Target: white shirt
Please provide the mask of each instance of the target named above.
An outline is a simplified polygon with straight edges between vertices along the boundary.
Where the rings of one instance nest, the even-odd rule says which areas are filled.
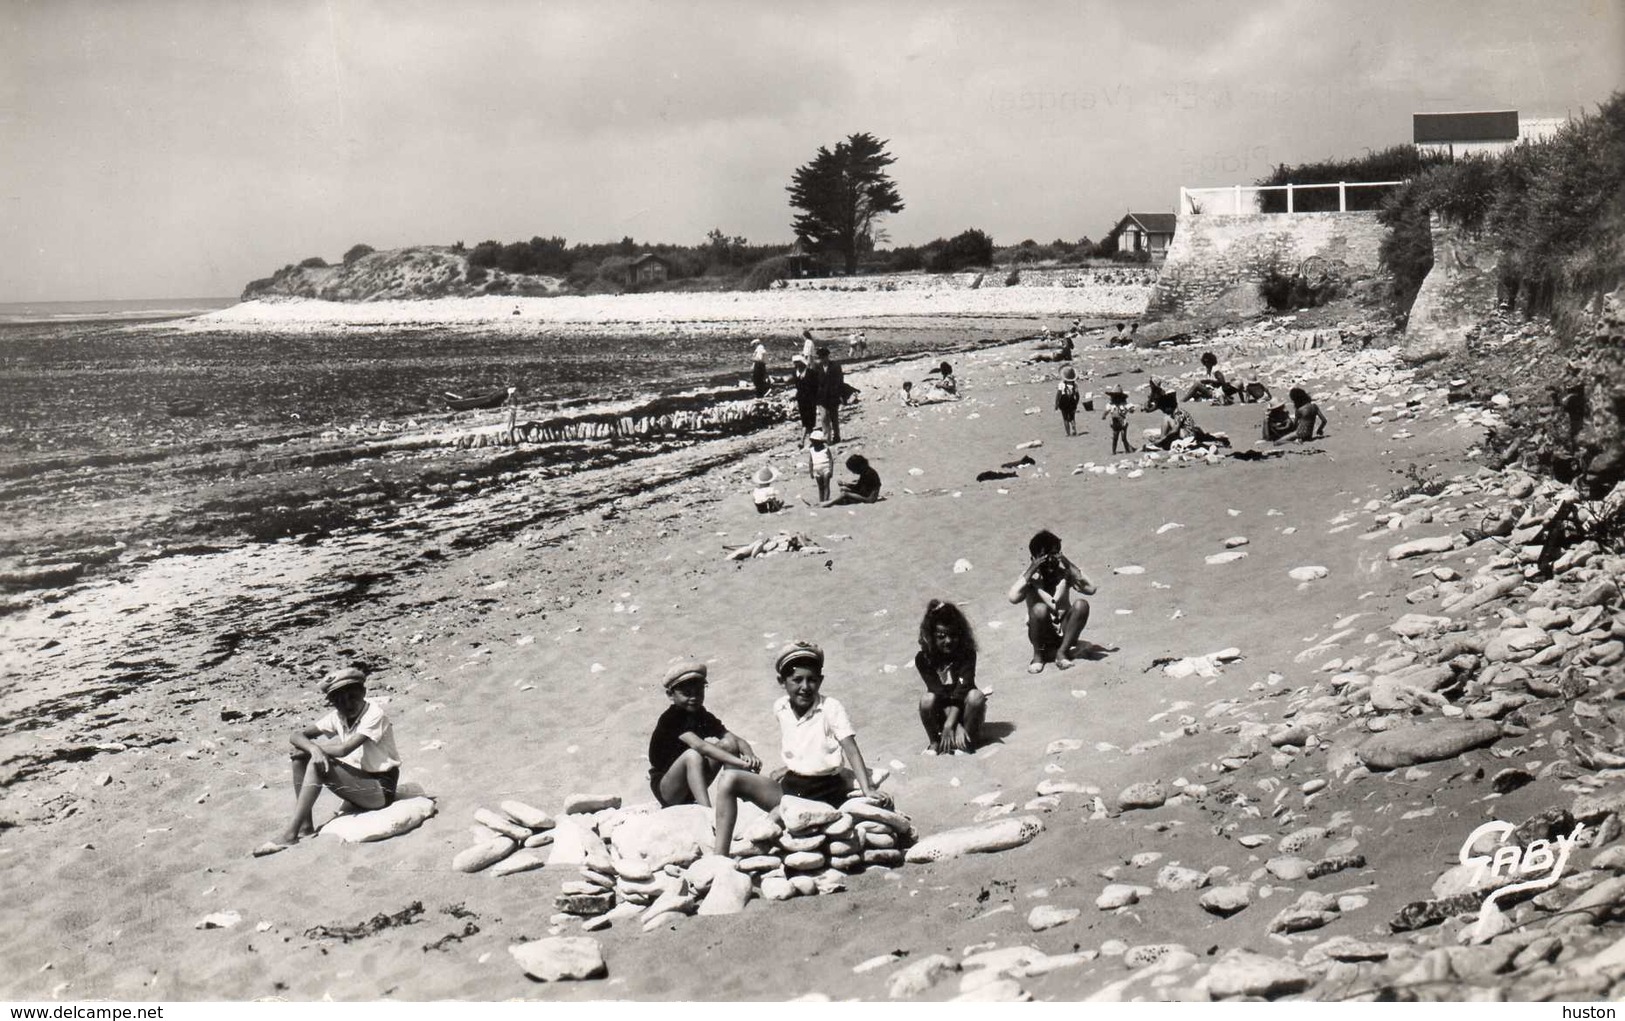
[[[815,352],[815,343],[811,337],[803,338],[802,354],[809,365],[814,364]]]
[[[767,351],[764,345],[758,342],[755,347],[753,353],[753,360],[757,363],[765,363],[767,360]]]
[[[333,709],[314,724],[326,738],[343,741],[357,732],[366,738],[358,747],[338,760],[366,772],[383,772],[397,767],[401,764],[394,740],[392,726],[381,707],[368,699],[360,719],[354,729],[347,729],[338,710]]]
[[[844,707],[833,698],[819,696],[807,715],[797,718],[788,695],[784,695],[775,702],[773,711],[780,725],[783,761],[790,771],[807,776],[824,776],[839,773],[845,761],[840,741],[855,734]]]

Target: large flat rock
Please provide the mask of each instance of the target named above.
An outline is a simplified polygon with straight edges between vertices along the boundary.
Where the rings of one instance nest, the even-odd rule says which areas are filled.
[[[1501,727],[1491,720],[1443,720],[1398,727],[1373,735],[1358,746],[1356,751],[1362,763],[1374,771],[1392,770],[1422,763],[1452,758],[1467,751],[1491,744],[1501,736]]]

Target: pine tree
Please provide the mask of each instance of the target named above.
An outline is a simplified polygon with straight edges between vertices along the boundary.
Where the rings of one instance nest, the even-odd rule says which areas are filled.
[[[862,132],[836,144],[833,150],[821,146],[810,162],[796,169],[789,188],[791,207],[798,210],[792,225],[796,235],[817,250],[840,255],[848,275],[856,270],[859,251],[873,248],[880,216],[901,211],[905,207],[885,168],[896,161],[884,148],[889,143]]]

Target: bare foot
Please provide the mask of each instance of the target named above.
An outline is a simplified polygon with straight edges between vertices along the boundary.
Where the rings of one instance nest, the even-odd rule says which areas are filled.
[[[1055,664],[1058,670],[1065,670],[1069,669],[1074,665],[1074,661],[1065,657],[1056,657]]]
[[[1033,659],[1027,668],[1028,673],[1033,674],[1038,674],[1042,672],[1045,664],[1043,660],[1039,659]]]
[[[277,841],[269,841],[256,848],[251,854],[255,857],[263,857],[278,853],[287,849],[290,845],[279,840]]]

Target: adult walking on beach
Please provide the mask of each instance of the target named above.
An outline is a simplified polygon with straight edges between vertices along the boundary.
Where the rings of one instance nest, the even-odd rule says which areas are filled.
[[[818,401],[821,411],[821,425],[830,444],[841,443],[839,416],[839,411],[844,395],[844,374],[840,363],[832,359],[828,346],[821,346],[817,349]]]
[[[801,341],[801,354],[805,362],[810,365],[814,364],[817,345],[810,328],[802,330]]]
[[[800,354],[796,354],[792,361],[796,404],[803,435],[802,446],[806,446],[811,432],[816,428],[819,402],[819,372]]]
[[[765,346],[759,338],[752,341],[753,347],[753,356],[752,377],[755,393],[758,398],[765,396],[770,386],[767,359],[767,351]]]

